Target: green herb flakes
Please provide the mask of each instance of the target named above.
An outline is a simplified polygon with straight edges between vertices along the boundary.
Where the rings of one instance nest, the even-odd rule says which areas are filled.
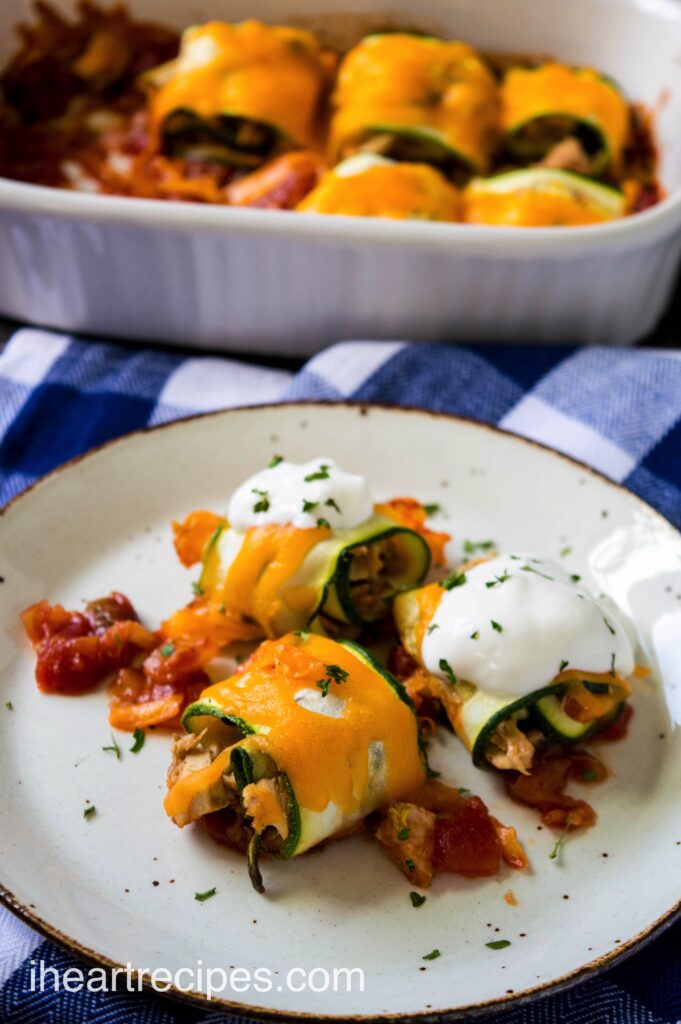
[[[160,648],[160,653],[164,658],[168,658],[174,653],[175,649],[174,644],[170,643],[164,643]]]
[[[446,659],[442,658],[439,662],[439,667],[446,677],[452,687],[457,684],[457,677]]]
[[[199,581],[195,581],[191,584],[194,595],[198,596],[202,596],[204,593],[203,587],[201,585]]]
[[[258,500],[254,503],[253,510],[254,513],[266,512],[269,510],[270,506],[269,496],[267,491],[260,490],[256,488],[252,488],[252,493],[258,496]]]
[[[322,464],[317,471],[309,474],[304,477],[305,482],[311,482],[317,480],[322,480],[329,479],[329,466],[326,464]]]
[[[409,839],[411,833],[411,829],[407,827],[401,829],[397,834],[397,839],[401,841],[405,841]]]
[[[203,902],[209,899],[215,895],[217,891],[216,886],[204,892],[200,893],[194,893],[194,899],[199,902]]]
[[[272,458],[267,468],[274,468],[279,465],[284,460],[282,455],[275,454]]]
[[[327,696],[332,683],[341,684],[348,678],[348,672],[336,664],[326,664],[325,667],[327,675],[322,679],[317,681],[316,685],[322,692],[323,697]]]
[[[426,901],[426,896],[418,893],[412,890],[409,895],[413,907],[418,908],[422,906]]]
[[[488,551],[496,548],[496,542],[491,540],[476,542],[469,540],[464,540],[464,552],[467,554],[473,554],[478,551]]]
[[[111,732],[111,745],[104,746],[100,749],[105,752],[111,752],[115,754],[117,760],[121,760],[121,751],[119,746],[115,738]]]
[[[84,809],[83,816],[86,820],[96,814],[96,808],[93,804]]]
[[[423,510],[427,516],[434,516],[438,514],[441,510],[441,505],[438,503],[431,503],[422,505]]]
[[[467,583],[467,578],[465,574],[461,572],[454,572],[439,582],[439,585],[444,589],[448,591]]]
[[[139,728],[135,728],[133,735],[133,745],[129,748],[131,753],[138,753],[144,745],[145,741],[145,732]]]
[[[318,528],[325,528],[330,529],[332,528],[330,522],[326,518],[322,517],[317,519],[316,524]]]
[[[436,948],[429,953],[423,956],[422,959],[430,961],[439,958],[441,955],[441,951]]]
[[[496,951],[501,950],[507,948],[511,945],[511,941],[504,939],[498,939],[500,940],[495,940],[485,943],[486,948]]]
[[[310,513],[315,510],[319,506],[319,502],[303,499],[302,504],[302,509],[303,513]]]
[[[571,816],[568,815],[561,833],[552,850],[549,855],[549,859],[556,860],[562,848],[566,841],[567,835],[570,829],[572,822]]]
[[[496,632],[501,633],[503,632],[503,627],[499,623],[494,620],[490,620],[492,628],[493,628]]]

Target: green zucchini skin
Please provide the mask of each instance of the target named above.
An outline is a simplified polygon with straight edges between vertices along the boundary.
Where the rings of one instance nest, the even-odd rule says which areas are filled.
[[[515,126],[506,136],[506,143],[509,150],[520,161],[531,161],[543,159],[550,145],[541,141],[531,141],[525,138],[523,133],[529,127],[554,118],[560,118],[573,126],[571,134],[577,138],[592,161],[592,173],[596,176],[605,170],[612,158],[607,138],[600,128],[594,123],[560,111],[542,114],[531,118]]]
[[[308,623],[312,624],[315,618],[322,613],[328,614],[333,618],[355,626],[363,627],[379,621],[388,614],[388,607],[374,618],[365,618],[360,614],[352,597],[350,574],[353,549],[362,546],[368,546],[374,543],[382,542],[398,535],[408,542],[412,555],[410,572],[404,574],[404,583],[399,583],[396,589],[400,590],[404,586],[416,586],[425,578],[431,563],[431,553],[426,541],[420,534],[407,528],[392,524],[362,538],[357,539],[339,549],[329,567],[329,574],[321,592],[317,606]]]
[[[235,726],[245,735],[255,734],[257,730],[251,725],[237,716],[229,715],[216,705],[201,701],[197,701],[187,707],[182,716],[181,723],[184,729],[189,732],[199,732],[198,723],[194,720],[207,716],[212,716],[222,721],[226,724]]]
[[[563,693],[567,686],[553,684],[540,689],[515,700],[505,703],[500,700],[498,709],[487,718],[482,726],[475,736],[471,738],[470,748],[474,766],[478,768],[493,769],[485,757],[486,749],[496,728],[504,721],[519,711],[532,708],[541,697]],[[469,700],[474,701],[479,694],[475,693]]]
[[[320,542],[309,552],[298,573],[297,581],[309,584],[316,595],[316,601],[310,614],[302,618],[289,615],[276,631],[282,635],[287,632],[308,628],[315,632],[325,632],[321,615],[326,616],[345,626],[358,630],[389,615],[389,604],[382,605],[374,618],[367,618],[361,615],[353,598],[350,575],[354,549],[398,537],[406,547],[406,565],[404,571],[392,581],[392,596],[406,586],[417,585],[424,579],[430,566],[431,554],[427,542],[420,534],[383,516],[374,515],[367,522],[352,530],[335,532],[333,536]],[[222,544],[229,545],[230,530],[224,524],[216,528],[205,549],[199,583],[205,593],[220,585],[224,572],[225,561],[221,559]]]
[[[271,124],[227,112],[211,117],[202,117],[190,108],[179,107],[166,115],[161,125],[162,148],[165,155],[191,160],[208,158],[233,166],[245,169],[256,168],[270,157],[290,147],[282,133]]]
[[[425,163],[435,167],[447,174],[469,177],[480,170],[468,157],[448,144],[445,138],[435,130],[427,128],[411,127],[393,123],[379,123],[366,128],[364,145],[379,135],[391,136],[392,140],[381,155],[398,162]],[[358,151],[362,151],[361,143]]]

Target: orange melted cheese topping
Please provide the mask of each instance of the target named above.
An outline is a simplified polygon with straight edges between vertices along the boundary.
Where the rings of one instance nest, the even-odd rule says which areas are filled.
[[[335,157],[350,150],[367,135],[375,134],[376,129],[388,130],[388,126],[405,130],[419,130],[436,137],[450,149],[482,171],[488,166],[499,128],[499,110],[497,86],[491,73],[474,50],[464,43],[397,33],[367,37],[348,53],[341,66],[334,97],[337,110],[331,126],[331,148]]]
[[[334,170],[327,172],[318,185],[297,207],[298,211],[357,216],[378,216],[396,219],[419,219],[443,221],[457,221],[460,216],[460,196],[458,190],[447,182],[439,172],[424,164],[400,164],[381,161],[357,173],[345,175]]]
[[[305,640],[294,634],[277,641],[265,641],[238,674],[205,690],[200,699],[248,722],[259,732],[240,741],[239,747],[268,754],[288,777],[300,807],[320,813],[332,802],[346,815],[365,808],[370,790],[370,747],[380,743],[385,755],[385,776],[372,806],[387,805],[420,785],[426,774],[418,743],[418,727],[415,715],[384,678],[361,660],[349,649],[325,637],[309,634]],[[309,689],[316,698],[321,694],[318,684],[328,676],[327,665],[337,666],[348,674],[342,683],[331,683],[327,700],[342,700],[342,711],[333,715],[309,710],[294,698]],[[178,814],[194,792],[191,775],[177,783],[165,803],[168,814]],[[212,771],[220,773],[226,764],[226,751],[220,755],[221,765],[197,772],[197,784],[204,786]]]
[[[306,623],[314,611],[320,594],[312,587],[290,585],[312,548],[332,535],[332,531],[326,528],[299,529],[290,524],[271,524],[249,529],[222,585],[218,582],[219,596],[231,613],[239,615],[260,625],[266,636],[273,637],[277,635],[276,622],[281,612],[289,612],[299,618],[302,624]]]
[[[159,86],[150,99],[151,121],[157,127],[166,115],[180,108],[186,108],[203,117],[227,114],[251,119],[273,125],[299,145],[315,145],[318,113],[323,94],[335,64],[335,59],[308,31],[282,26],[269,26],[255,20],[248,20],[234,25],[216,21],[190,28],[184,32],[178,58],[149,74],[146,80]]]
[[[567,191],[547,190],[528,188],[506,193],[478,190],[473,186],[464,191],[464,221],[471,224],[484,225],[534,227],[569,226],[580,226],[599,223],[611,219],[602,207],[587,203],[580,197]]]
[[[615,86],[603,78],[597,71],[590,69],[574,69],[558,63],[549,63],[536,69],[512,68],[508,72],[501,88],[503,125],[505,132],[512,133],[532,119],[554,115],[565,115],[589,122],[601,130],[606,140],[612,160],[617,164],[627,139],[629,128],[629,111],[625,101]]]

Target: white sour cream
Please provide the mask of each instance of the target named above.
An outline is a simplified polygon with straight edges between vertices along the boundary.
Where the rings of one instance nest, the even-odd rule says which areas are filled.
[[[303,464],[295,464],[283,461],[256,474],[240,485],[230,500],[227,517],[232,529],[242,533],[253,527],[268,524],[291,524],[300,529],[314,528],[320,519],[325,520],[333,529],[342,530],[352,529],[369,519],[373,512],[373,499],[365,477],[344,471],[330,458],[320,457]]]
[[[469,570],[465,575],[466,583],[445,591],[423,640],[422,657],[425,667],[433,674],[446,680],[445,662],[456,676],[491,694],[518,698],[549,684],[563,667],[598,673],[614,671],[627,678],[634,670],[634,655],[628,633],[609,602],[595,598],[556,563],[525,553],[502,555]]]

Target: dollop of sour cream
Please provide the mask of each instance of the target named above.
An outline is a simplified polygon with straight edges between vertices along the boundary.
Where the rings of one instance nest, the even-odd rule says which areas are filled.
[[[233,530],[242,533],[253,527],[268,524],[292,524],[301,530],[327,524],[335,530],[349,530],[366,521],[373,513],[373,499],[367,481],[363,476],[346,472],[329,457],[319,457],[301,465],[282,460],[247,479],[233,494],[228,507],[227,518]]]
[[[574,669],[597,673],[615,672],[627,678],[634,670],[634,654],[627,630],[610,603],[590,595],[564,568],[554,562],[523,553],[500,555],[465,572],[465,583],[445,590],[422,643],[423,664],[432,674],[447,680],[451,672],[489,694],[519,698],[549,684],[561,670]]]

